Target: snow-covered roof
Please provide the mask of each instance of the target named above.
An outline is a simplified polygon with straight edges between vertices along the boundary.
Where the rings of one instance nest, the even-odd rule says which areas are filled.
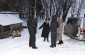
[[[20,19],[18,19],[20,18],[11,14],[0,14],[0,25],[4,26],[14,24],[18,23],[22,23],[23,21]]]
[[[1,12],[0,13],[1,14],[19,14],[19,12],[15,12],[7,11],[3,11]]]

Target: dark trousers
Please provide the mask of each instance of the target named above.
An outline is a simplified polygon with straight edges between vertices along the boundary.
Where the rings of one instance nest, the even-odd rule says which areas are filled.
[[[34,33],[31,33],[30,35],[29,42],[29,46],[36,47],[35,42],[36,41],[36,37]]]
[[[56,38],[57,36],[56,31],[51,31],[51,46],[56,46]]]

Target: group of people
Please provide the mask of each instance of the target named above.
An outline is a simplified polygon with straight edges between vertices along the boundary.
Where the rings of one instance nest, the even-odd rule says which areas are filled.
[[[57,40],[58,41],[60,42],[57,44],[63,44],[62,38],[62,34],[63,22],[62,18],[59,17],[59,18],[55,15],[54,15],[50,17],[51,21],[50,25],[48,21],[49,20],[45,20],[45,21],[39,28],[39,29],[43,28],[41,37],[44,37],[44,42],[47,38],[48,43],[49,41],[49,32],[51,32],[51,43],[50,47],[52,48],[56,47]],[[35,42],[36,42],[36,34],[37,22],[35,17],[35,19],[31,18],[27,20],[27,24],[30,37],[29,40],[29,47],[32,47],[33,49],[37,49]]]

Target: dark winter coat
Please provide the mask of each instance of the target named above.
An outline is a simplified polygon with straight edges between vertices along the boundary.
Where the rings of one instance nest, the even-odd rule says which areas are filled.
[[[59,24],[57,20],[57,16],[55,14],[54,16],[53,14],[52,19],[50,27],[50,30],[53,31],[57,31],[57,29],[59,26]]]
[[[27,26],[30,34],[31,33],[32,35],[32,33],[36,33],[37,24],[37,20],[35,19],[30,18],[30,19],[27,20]]]
[[[39,28],[39,29],[43,28],[41,37],[49,38],[48,37],[49,33],[50,26],[49,28],[49,23],[44,22]]]

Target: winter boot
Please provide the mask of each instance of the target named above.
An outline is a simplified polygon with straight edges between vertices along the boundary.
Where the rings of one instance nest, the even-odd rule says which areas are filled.
[[[37,49],[37,47],[32,47],[33,49]]]
[[[45,37],[43,41],[47,40],[45,39]]]
[[[63,44],[63,41],[61,39],[58,44]]]
[[[47,37],[47,42],[49,42],[49,41]]]

